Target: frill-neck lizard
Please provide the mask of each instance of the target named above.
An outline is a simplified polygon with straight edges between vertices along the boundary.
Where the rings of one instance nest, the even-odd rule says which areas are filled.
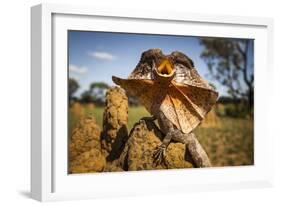
[[[165,151],[171,140],[186,144],[190,154],[196,167],[206,167],[211,166],[208,156],[200,144],[192,131],[195,129],[216,102],[218,94],[197,72],[191,59],[184,54],[176,51],[168,55],[164,55],[160,49],[150,49],[142,54],[141,58],[136,67],[126,80],[113,76],[112,78],[115,83],[125,89],[129,95],[135,96],[141,104],[143,104],[152,116],[150,119],[157,120],[161,131],[165,134],[162,144],[157,147],[153,155],[155,164],[165,163]]]

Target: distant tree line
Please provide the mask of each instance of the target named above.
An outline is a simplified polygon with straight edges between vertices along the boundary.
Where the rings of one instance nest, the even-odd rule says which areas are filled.
[[[242,99],[244,98],[233,98],[229,96],[220,96],[217,102],[223,104],[237,104],[244,103],[246,102],[247,104],[247,100],[246,98]]]
[[[94,82],[90,84],[89,88],[80,95],[80,98],[75,96],[74,97],[75,92],[79,89],[80,86],[76,79],[70,78],[69,79],[69,86],[68,84],[69,92],[69,101],[70,103],[74,102],[89,103],[93,103],[96,105],[104,105],[105,101],[105,96],[106,92],[109,87],[110,86],[103,82]]]
[[[106,92],[109,88],[109,85],[104,82],[94,82],[90,84],[89,89],[85,90],[80,96],[81,97],[77,97],[73,94],[78,90],[80,86],[77,80],[73,79],[74,78],[69,78],[69,87],[68,85],[69,91],[69,102],[70,104],[74,102],[87,103],[93,103],[98,106],[104,106],[105,102],[105,98]],[[129,96],[128,101],[131,106],[137,106],[140,104],[139,103],[135,97]]]

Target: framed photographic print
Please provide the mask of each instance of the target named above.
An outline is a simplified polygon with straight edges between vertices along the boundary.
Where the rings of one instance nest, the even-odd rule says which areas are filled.
[[[31,193],[33,198],[42,201],[89,198],[154,193],[199,191],[253,187],[264,187],[272,185],[272,134],[269,129],[267,112],[270,107],[271,97],[264,98],[264,93],[270,93],[264,86],[270,87],[272,74],[272,19],[262,18],[221,16],[174,13],[168,14],[159,12],[135,11],[44,4],[32,7],[31,11],[32,69],[32,110]]]

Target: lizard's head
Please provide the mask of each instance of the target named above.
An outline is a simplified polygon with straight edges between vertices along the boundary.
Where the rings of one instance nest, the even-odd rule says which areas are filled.
[[[172,80],[184,81],[188,81],[195,78],[191,75],[194,66],[192,60],[188,58],[185,54],[181,53],[182,52],[175,51],[168,55],[163,54],[162,49],[151,49],[142,53],[140,60],[133,72],[129,75],[128,79],[140,79],[138,80],[144,79],[158,82],[160,85],[169,85]],[[122,87],[121,83],[121,79],[113,76],[112,81]]]
[[[158,114],[160,110],[174,125],[184,133],[188,133],[194,129],[202,120],[215,103],[217,99],[218,94],[197,72],[191,59],[187,56],[179,51],[175,51],[165,56],[160,49],[150,49],[142,54],[139,62],[127,79],[123,79],[113,76],[112,79],[115,83],[123,88],[128,94],[137,98],[152,115]]]

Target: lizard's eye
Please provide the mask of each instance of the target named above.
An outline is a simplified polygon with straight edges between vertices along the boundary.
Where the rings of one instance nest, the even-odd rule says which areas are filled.
[[[157,68],[156,71],[157,69],[157,73],[159,73],[161,75],[166,76],[170,76],[174,73],[174,69],[173,69],[172,65],[168,59],[164,59]]]

